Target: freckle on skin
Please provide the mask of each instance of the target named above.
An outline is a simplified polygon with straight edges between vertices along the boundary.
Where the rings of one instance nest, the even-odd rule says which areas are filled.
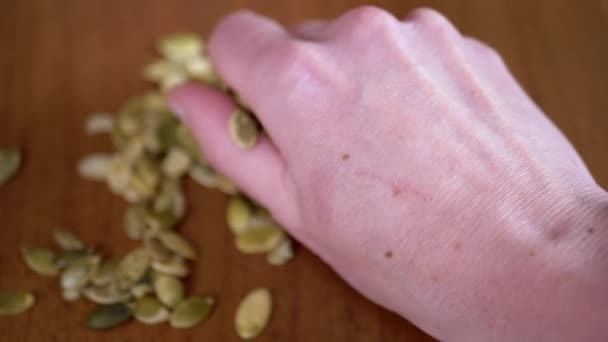
[[[390,250],[389,250],[385,252],[385,257],[388,259],[392,258],[393,254],[394,253]]]
[[[453,246],[455,250],[460,250],[462,246],[462,243],[460,241],[456,241]]]
[[[341,157],[342,161],[343,159],[344,161],[349,159],[350,157],[351,156],[347,153],[346,153],[342,155]]]
[[[437,274],[433,274],[431,277],[431,279],[434,283],[438,283],[439,281],[438,275]]]
[[[529,253],[529,256],[532,257],[536,256],[536,252],[535,250],[531,250]]]
[[[587,232],[590,236],[591,235],[595,233],[595,228],[591,227],[587,229]]]

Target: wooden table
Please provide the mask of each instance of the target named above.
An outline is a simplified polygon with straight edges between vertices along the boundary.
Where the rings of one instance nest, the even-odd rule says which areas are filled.
[[[165,326],[146,326],[134,323],[109,332],[91,332],[84,327],[85,318],[92,305],[86,302],[66,303],[61,300],[56,279],[45,278],[28,271],[21,260],[18,247],[25,242],[51,244],[50,232],[57,225],[71,227],[105,253],[122,253],[134,246],[124,235],[121,224],[125,204],[103,185],[82,180],[76,175],[75,166],[80,157],[94,151],[110,151],[111,145],[107,138],[86,136],[81,129],[88,113],[99,110],[115,110],[127,98],[148,88],[138,77],[142,65],[154,58],[152,44],[161,34],[186,29],[208,34],[220,17],[238,8],[248,7],[277,18],[287,24],[308,18],[331,18],[363,2],[330,0],[280,1],[129,0],[125,1],[87,0],[1,0],[0,20],[0,146],[21,146],[25,153],[24,166],[18,177],[0,190],[0,288],[28,288],[37,294],[38,304],[28,313],[14,317],[0,317],[0,340],[12,341],[238,341],[233,329],[233,313],[238,300],[246,290],[259,285],[271,286],[276,293],[276,310],[270,325],[258,341],[424,341],[432,339],[404,320],[372,304],[351,289],[314,255],[300,248],[296,259],[286,267],[276,268],[267,265],[262,258],[244,256],[236,252],[224,222],[225,197],[189,183],[186,188],[191,210],[183,230],[203,251],[188,286],[192,292],[209,293],[219,295],[219,306],[208,322],[191,330],[178,331]],[[531,95],[575,144],[601,184],[608,185],[608,163],[604,152],[608,144],[608,7],[607,0],[515,1],[511,0],[429,1],[374,1],[400,17],[421,4],[441,9],[466,34],[481,38],[497,48]]]

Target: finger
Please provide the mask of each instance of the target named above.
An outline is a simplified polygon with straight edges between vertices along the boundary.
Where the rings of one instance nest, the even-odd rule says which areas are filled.
[[[290,34],[297,39],[313,41],[320,41],[324,39],[324,32],[327,27],[327,22],[322,20],[310,20],[293,25],[289,29]]]
[[[200,145],[206,158],[223,174],[235,182],[237,186],[271,211],[277,220],[286,225],[293,226],[295,222],[295,194],[293,185],[280,155],[269,139],[265,136],[261,136],[258,142],[252,149],[244,150],[236,146],[232,141],[228,132],[228,121],[230,116],[237,108],[230,98],[218,91],[206,86],[195,84],[188,84],[170,91],[169,100],[171,107],[185,124],[190,128]]]

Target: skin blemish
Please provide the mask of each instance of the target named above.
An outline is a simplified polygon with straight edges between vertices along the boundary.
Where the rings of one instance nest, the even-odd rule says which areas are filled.
[[[590,235],[594,234],[595,232],[595,228],[591,227],[587,229],[587,234]]]
[[[350,156],[348,153],[344,153],[343,155],[342,153],[341,159],[344,161],[349,160]]]
[[[437,274],[433,274],[431,277],[431,279],[434,283],[438,283],[439,282],[439,278]]]
[[[390,250],[389,250],[385,252],[385,257],[388,259],[392,258],[393,254],[394,253]]]
[[[534,250],[530,250],[528,255],[531,257],[537,256],[536,255],[536,251]]]
[[[456,241],[453,246],[454,250],[460,250],[462,246],[462,242],[458,241]]]

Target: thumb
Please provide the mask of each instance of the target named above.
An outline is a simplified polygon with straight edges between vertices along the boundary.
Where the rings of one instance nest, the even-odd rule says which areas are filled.
[[[213,88],[203,85],[191,83],[172,90],[168,95],[170,107],[182,121],[192,132],[200,145],[205,156],[212,165],[229,178],[242,190],[272,212],[273,216],[283,225],[293,227],[296,222],[297,214],[294,186],[290,176],[286,170],[285,164],[277,149],[266,135],[262,134],[253,148],[244,150],[235,145],[228,132],[228,122],[231,114],[238,108],[227,95]]]

